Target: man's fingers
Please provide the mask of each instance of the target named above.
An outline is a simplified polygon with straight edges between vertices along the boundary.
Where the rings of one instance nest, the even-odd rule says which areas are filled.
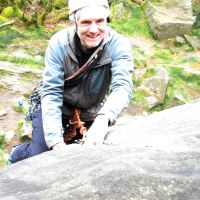
[[[60,150],[58,149],[66,148],[66,144],[63,142],[64,143],[59,143],[55,144],[52,148],[54,150]]]

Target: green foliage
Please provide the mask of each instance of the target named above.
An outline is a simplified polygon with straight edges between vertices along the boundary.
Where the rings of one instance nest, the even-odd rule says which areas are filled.
[[[8,18],[10,18],[14,16],[14,14],[13,7],[9,6],[9,7],[4,8],[1,13],[1,16]]]
[[[0,2],[0,13],[4,8],[9,6],[9,0],[3,0],[1,1]]]
[[[15,10],[15,15],[21,19],[22,19],[25,14],[23,12],[19,7],[16,7]]]
[[[9,19],[0,15],[0,24],[3,23],[10,21],[9,20]]]

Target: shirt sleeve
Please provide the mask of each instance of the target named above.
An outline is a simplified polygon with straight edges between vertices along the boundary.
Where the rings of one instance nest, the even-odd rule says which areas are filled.
[[[42,98],[41,103],[42,101],[42,109],[43,127],[45,138],[46,143],[49,148],[53,146],[55,144],[63,141],[62,115],[61,110],[63,99],[64,76],[63,63],[63,50],[61,44],[59,46],[59,40],[55,36],[50,40],[45,56],[45,68],[43,76],[43,81]]]
[[[118,38],[117,39],[113,38],[110,43],[109,48],[110,56],[111,54],[112,64],[111,71],[112,75],[110,91],[106,101],[101,109],[98,114],[104,114],[108,116],[110,121],[110,124],[113,124],[116,120],[123,109],[127,107],[132,97],[133,85],[132,79],[133,69],[134,67],[132,55],[131,42],[126,38],[122,36],[118,36]]]

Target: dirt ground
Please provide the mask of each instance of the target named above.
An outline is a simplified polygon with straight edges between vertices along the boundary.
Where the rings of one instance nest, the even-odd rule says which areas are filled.
[[[21,113],[17,112],[13,109],[13,100],[17,97],[8,91],[4,89],[1,89],[0,92],[1,93],[0,100],[1,110],[6,110],[7,114],[1,117],[0,118],[0,129],[4,131],[5,132],[10,131],[14,131],[14,136],[11,140],[7,147],[5,152],[8,153],[12,147],[13,146],[19,143],[19,138],[16,130],[17,126],[17,124],[23,117],[23,115]]]

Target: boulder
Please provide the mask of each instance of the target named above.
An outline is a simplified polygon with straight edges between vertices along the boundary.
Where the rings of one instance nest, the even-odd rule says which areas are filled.
[[[0,75],[0,87],[3,88],[10,90],[14,94],[28,96],[30,95],[33,89],[37,84],[39,80],[42,80],[42,74],[43,70],[41,69],[34,69],[22,66],[17,65],[12,63],[6,62],[0,62],[0,71],[4,72],[7,75]],[[22,83],[23,80],[23,85]]]
[[[123,18],[125,14],[125,8],[123,3],[119,3],[119,4],[114,5],[111,7],[112,17],[113,18],[116,20],[119,20]]]
[[[147,68],[142,78],[143,79],[141,85],[135,89],[138,90],[142,90],[146,91],[145,103],[148,109],[151,109],[156,106],[164,102],[167,89],[169,81],[169,76],[167,71],[164,67],[160,66],[154,66],[156,67],[151,67]],[[145,77],[148,76],[150,77]]]
[[[192,47],[193,49],[197,51],[198,50],[200,50],[200,39],[194,36],[191,36],[186,34],[185,36],[184,34],[184,36],[188,42]]]
[[[18,199],[22,200],[29,199],[47,199],[58,200],[65,199],[72,200],[83,199],[100,200],[104,199],[109,200],[131,200],[141,199],[152,200],[171,199],[175,200],[186,199],[195,200],[199,199],[200,193],[200,181],[199,177],[200,171],[200,131],[200,111],[199,113],[200,99],[198,101],[170,109],[147,116],[141,117],[124,116],[119,119],[116,125],[112,127],[105,141],[105,145],[99,146],[86,146],[77,144],[69,145],[64,149],[55,151],[50,151],[14,164],[0,170],[0,199],[5,200]]]
[[[148,22],[153,33],[156,38],[161,39],[174,38],[177,36],[182,36],[190,32],[195,21],[195,17],[192,14],[192,4],[191,0],[179,0],[175,1],[167,0],[163,0],[161,4],[157,3],[158,4],[152,3],[148,3],[145,9],[146,17],[147,15]]]

